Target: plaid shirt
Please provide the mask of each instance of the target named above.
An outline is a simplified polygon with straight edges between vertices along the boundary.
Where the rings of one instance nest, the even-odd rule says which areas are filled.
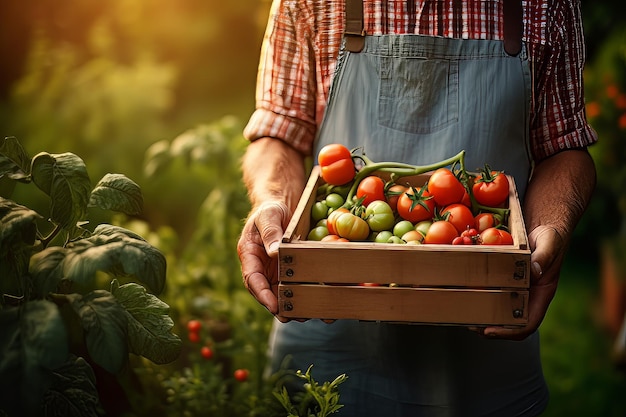
[[[268,136],[284,140],[306,155],[310,155],[316,131],[322,119],[328,96],[328,92],[342,39],[344,23],[344,0],[274,0],[262,48],[256,96],[257,107],[243,133],[250,140]],[[530,114],[530,130],[531,150],[536,161],[566,149],[586,147],[597,140],[596,134],[586,122],[583,89],[583,70],[585,55],[581,15],[578,1],[552,0],[523,1],[524,19],[523,39],[526,43],[531,65],[533,90]],[[365,31],[371,35],[413,33],[422,35],[501,40],[503,31],[501,1],[462,1],[462,15],[453,11],[454,0],[366,1],[364,5]]]

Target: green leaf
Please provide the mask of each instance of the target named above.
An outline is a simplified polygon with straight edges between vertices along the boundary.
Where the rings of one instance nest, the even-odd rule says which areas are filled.
[[[108,210],[118,211],[126,214],[133,215],[141,213],[143,206],[143,198],[140,187],[134,182],[122,174],[106,174],[98,183],[92,191],[90,197],[89,206],[93,206]]]
[[[55,304],[44,300],[29,302],[19,307],[7,308],[0,310],[0,349],[3,353],[0,358],[0,404],[13,404],[14,407],[23,411],[25,415],[35,415],[41,399],[44,393],[51,385],[49,378],[50,370],[57,368],[65,361],[68,355],[67,336],[63,321]]]
[[[38,298],[44,298],[47,294],[58,291],[58,285],[64,277],[64,261],[68,251],[62,247],[53,246],[33,255],[30,260],[30,265],[29,272],[31,277],[32,287],[32,296]]]
[[[131,276],[142,282],[153,292],[157,294],[162,292],[165,284],[166,272],[166,260],[162,253],[136,234],[119,227],[107,225],[100,225],[94,231],[92,236],[70,243],[64,248],[53,247],[45,249],[32,257],[30,271],[38,286],[50,289],[51,282],[57,284],[63,278],[82,284],[87,284],[94,281],[97,270],[117,276]]]
[[[85,342],[90,355],[96,363],[111,373],[118,373],[124,366],[128,358],[128,349],[126,339],[126,314],[123,308],[117,301],[110,292],[103,290],[96,290],[85,295],[75,294],[65,295],[73,309],[79,317],[85,334]]]
[[[26,182],[30,181],[28,175],[30,164],[30,159],[24,149],[15,137],[5,137],[3,141],[0,144],[0,178],[6,176],[11,179]]]
[[[67,362],[53,372],[53,382],[51,388],[45,393],[44,402],[47,412],[46,416],[51,417],[88,417],[102,416],[104,413],[100,405],[98,393],[96,386],[96,378],[92,368],[83,358],[72,356]]]
[[[129,314],[127,321],[128,327],[129,346],[132,353],[143,356],[157,364],[163,364],[172,362],[177,359],[180,353],[182,342],[180,338],[171,332],[175,322],[169,317],[169,306],[153,295],[146,292],[145,288],[135,283],[130,283],[120,286],[115,281],[112,287],[112,293]]]
[[[91,186],[84,162],[79,157],[72,153],[52,154],[41,152],[32,159],[31,172],[33,182],[51,198],[50,219],[65,229],[70,229],[85,216],[91,190]]]

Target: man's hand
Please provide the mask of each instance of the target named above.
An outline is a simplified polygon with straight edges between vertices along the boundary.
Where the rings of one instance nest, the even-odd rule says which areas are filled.
[[[539,226],[531,231],[528,237],[531,251],[531,278],[528,308],[528,324],[521,328],[488,327],[484,331],[484,335],[491,338],[502,338],[516,340],[522,340],[537,330],[543,320],[557,289],[563,255],[565,249],[563,240],[559,234],[554,228],[546,226]]]
[[[277,290],[278,282],[277,272],[278,266],[278,247],[291,216],[288,206],[281,202],[264,202],[251,213],[245,224],[238,243],[238,253],[240,259],[244,284],[253,296],[274,315],[278,314]]]

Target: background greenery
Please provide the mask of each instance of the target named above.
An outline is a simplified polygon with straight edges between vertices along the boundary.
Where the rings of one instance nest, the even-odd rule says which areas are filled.
[[[138,360],[133,371],[119,377],[109,403],[110,413],[145,410],[164,415],[195,415],[212,411],[217,415],[252,415],[265,407],[262,373],[269,318],[241,286],[234,242],[249,207],[240,182],[239,159],[246,145],[240,133],[253,108],[256,67],[270,0],[159,0],[3,0],[0,4],[0,134],[18,137],[28,151],[74,152],[85,160],[94,179],[110,172],[123,172],[142,186],[146,205],[140,217],[110,219],[149,236],[152,243],[166,253],[169,263],[166,296],[180,335],[187,336],[187,320],[198,318],[203,322],[201,341],[187,341],[179,361],[161,368]],[[625,3],[614,1],[583,1],[588,58],[587,91],[589,117],[604,141],[592,149],[599,168],[599,184],[594,201],[577,232],[559,293],[543,326],[544,363],[553,398],[548,414],[554,416],[626,416],[626,379],[610,359],[611,338],[598,318],[599,288],[599,247],[605,240],[617,237],[624,228],[626,174],[622,160],[626,149],[626,60]],[[17,187],[16,198],[44,214],[47,210],[43,197]],[[233,370],[246,367],[252,377],[240,385],[232,378]],[[215,353],[211,360],[202,359],[198,349],[207,344]],[[104,218],[109,214],[94,212],[93,219]]]

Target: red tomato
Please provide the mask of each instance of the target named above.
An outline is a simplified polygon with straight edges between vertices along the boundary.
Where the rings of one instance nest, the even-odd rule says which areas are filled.
[[[236,380],[240,382],[246,382],[249,376],[249,370],[245,369],[238,369],[236,370],[235,370],[233,375]]]
[[[439,168],[433,172],[428,182],[428,190],[432,195],[437,205],[442,206],[446,206],[455,203],[461,202],[466,191],[463,185],[450,169],[446,168]]]
[[[358,199],[363,198],[362,205],[366,207],[373,201],[380,200],[385,200],[385,195],[384,191],[385,185],[384,181],[379,177],[372,175],[364,178],[359,184],[357,188],[356,195]]]
[[[351,213],[341,213],[337,218],[335,222],[335,228],[338,235],[351,241],[365,241],[369,236],[370,232],[370,228],[365,220]]]
[[[474,197],[479,204],[491,207],[496,207],[501,205],[507,201],[509,193],[509,184],[508,179],[503,172],[489,170],[487,165],[479,177],[476,179],[472,189]]]
[[[202,325],[201,321],[196,319],[192,319],[187,322],[187,328],[189,332],[199,332],[201,329]]]
[[[190,342],[195,343],[199,343],[200,341],[200,336],[199,332],[191,332],[188,334],[188,338]]]
[[[459,234],[454,226],[450,222],[443,220],[439,220],[432,223],[424,239],[423,243],[428,244],[451,244],[453,241]]]
[[[213,356],[213,352],[211,348],[207,346],[203,346],[200,351],[201,355],[203,358],[208,360],[212,358]]]
[[[407,191],[400,196],[397,205],[397,212],[402,218],[411,222],[415,223],[432,218],[434,214],[435,207],[435,203],[430,193],[426,189],[410,187]]]
[[[336,235],[338,234],[335,225],[336,227],[336,221],[340,214],[347,213],[350,211],[346,208],[338,208],[330,213],[328,216],[326,225],[329,233],[329,235]]]
[[[332,185],[341,185],[346,184],[354,179],[355,173],[355,169],[350,150],[342,144],[330,144],[323,147],[318,154],[318,160],[321,170],[321,175],[325,182]]]
[[[500,216],[493,213],[484,212],[486,213],[480,213],[475,216],[475,224],[476,228],[479,233],[491,227],[496,227],[502,223]]]
[[[483,231],[480,235],[481,244],[486,245],[513,245],[513,240],[512,235],[508,232],[502,229],[492,227]]]
[[[454,225],[459,235],[469,228],[471,229],[475,227],[475,219],[473,214],[470,209],[466,206],[460,203],[456,203],[448,206],[444,208],[441,212],[445,219]]]
[[[399,199],[401,195],[405,193],[408,187],[398,184],[394,184],[385,190],[386,200],[394,212],[397,211],[397,204]]]
[[[334,234],[330,234],[332,235],[328,235],[321,239],[322,242],[349,242],[349,240],[347,239]]]

